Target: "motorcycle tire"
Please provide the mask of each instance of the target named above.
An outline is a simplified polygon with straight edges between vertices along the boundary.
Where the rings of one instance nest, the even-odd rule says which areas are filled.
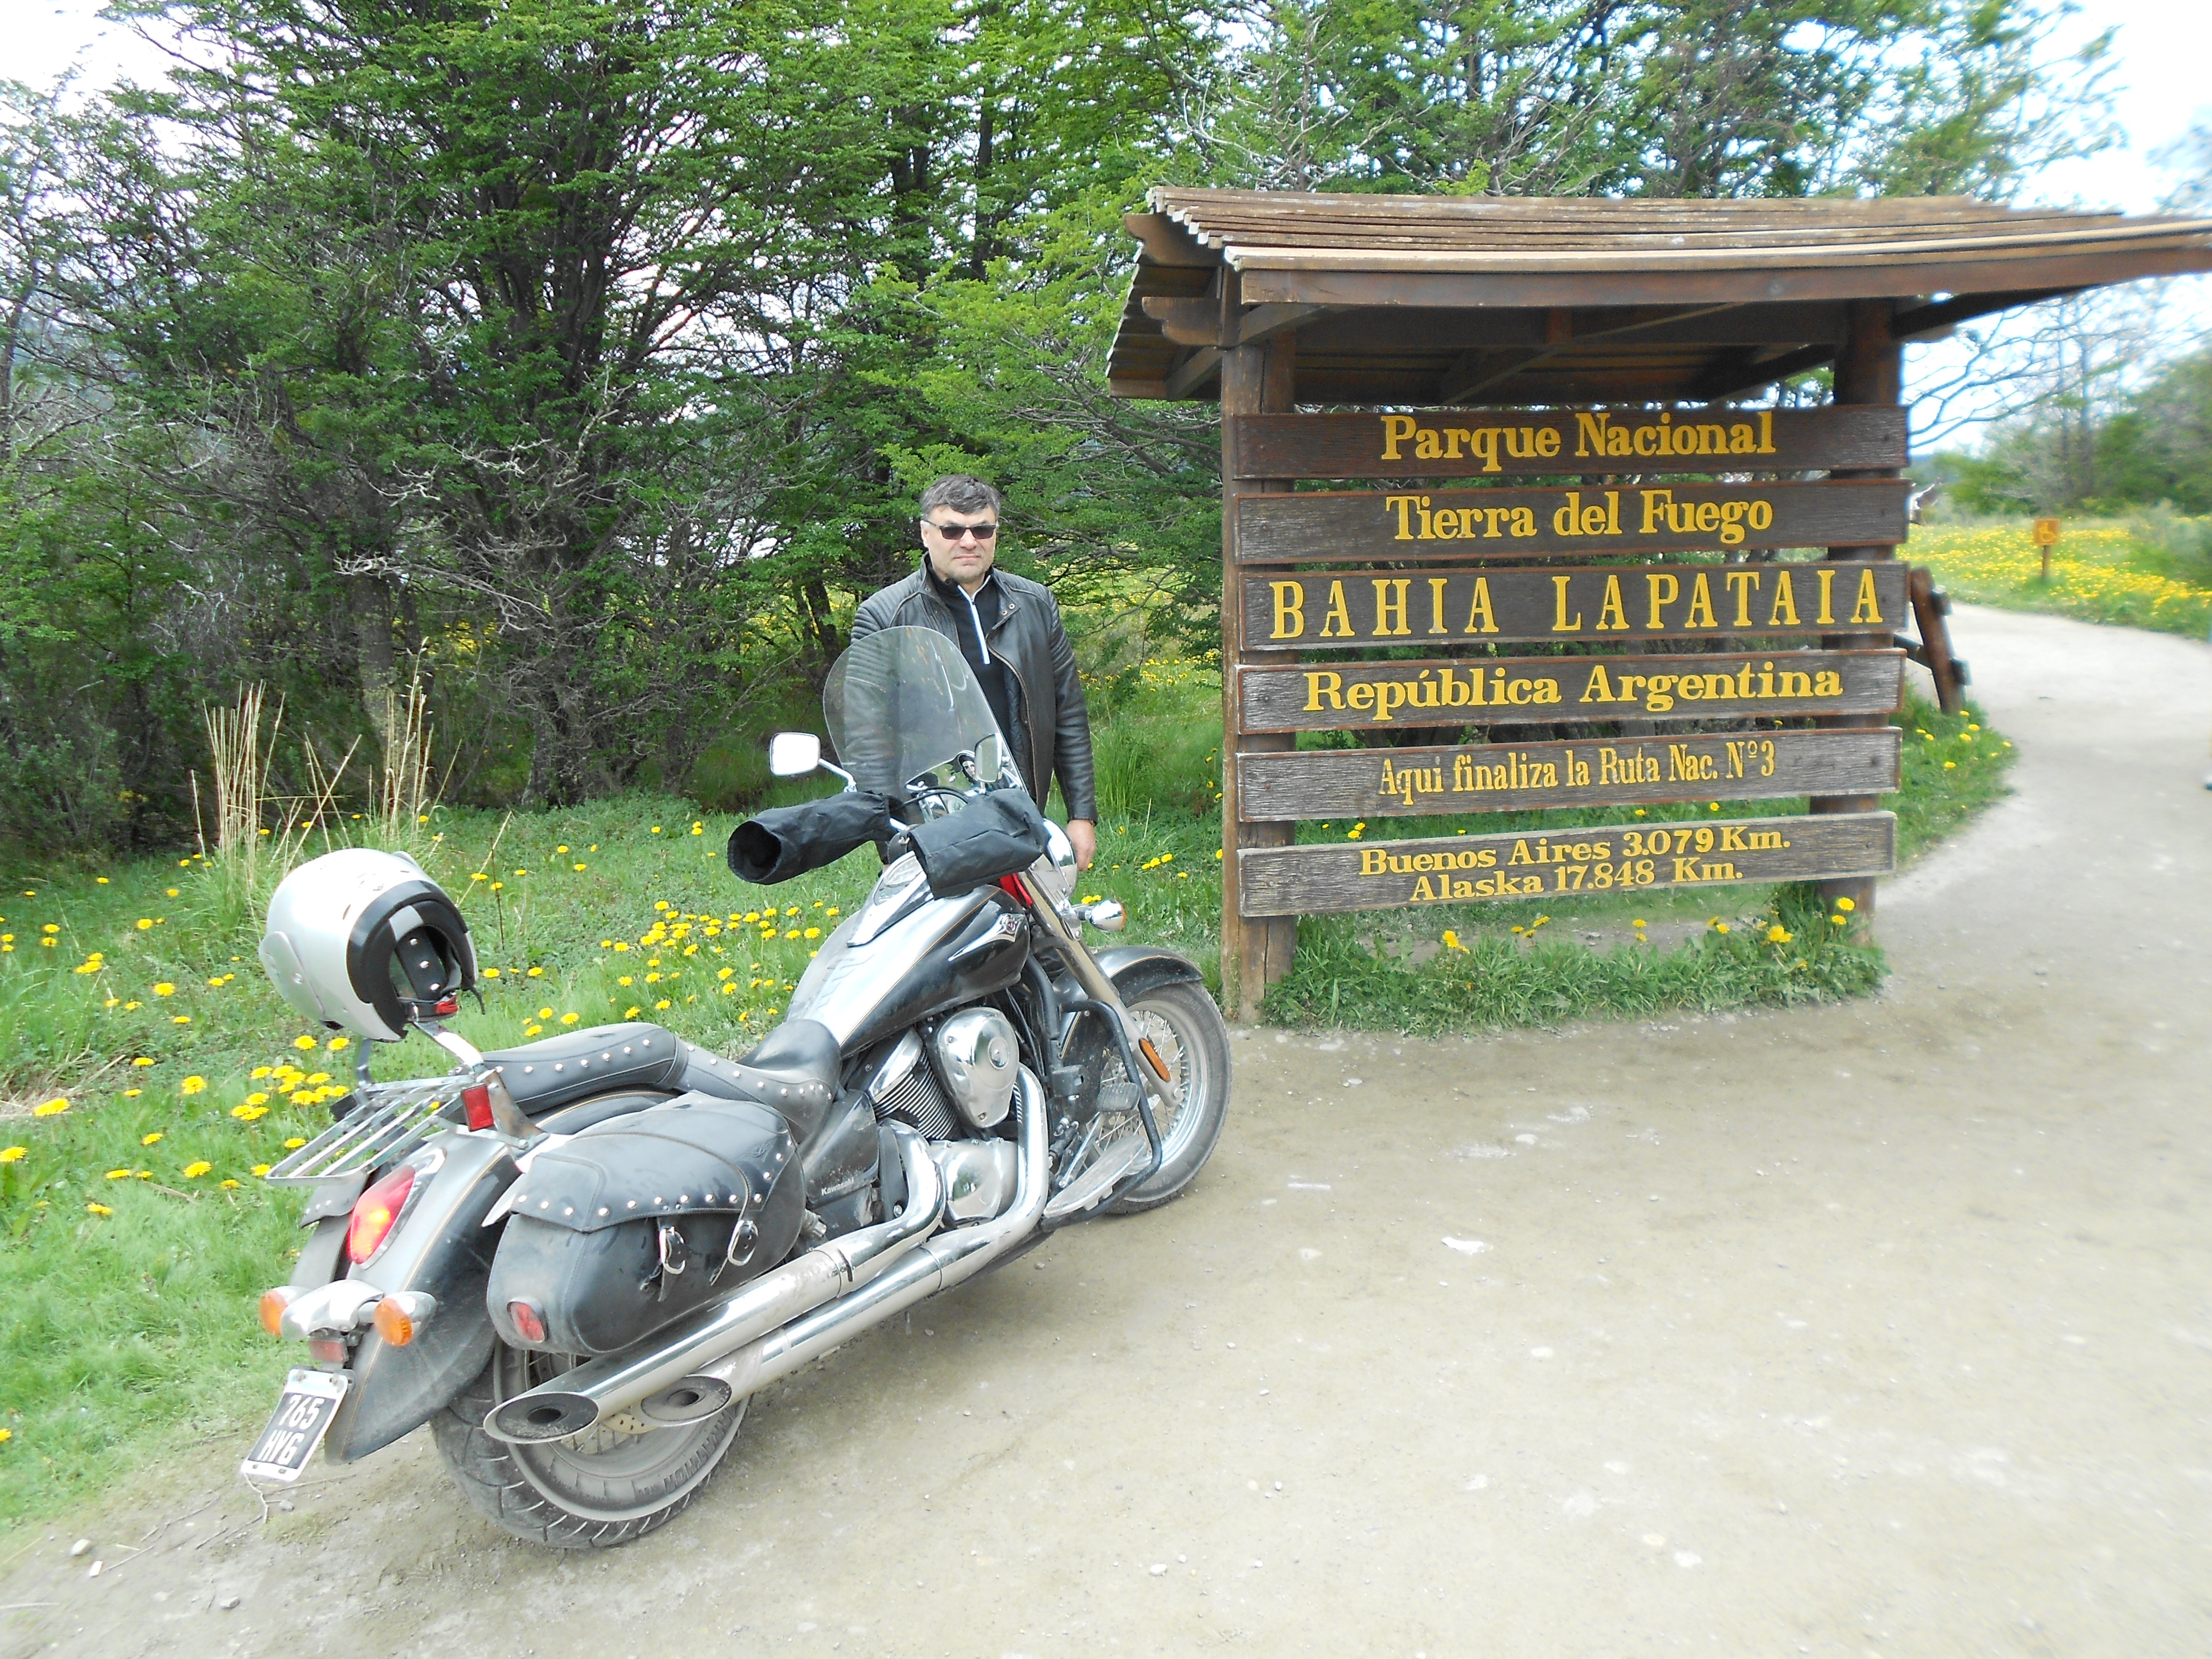
[[[1227,1028],[1218,1008],[1201,984],[1182,982],[1158,987],[1127,1001],[1126,1005],[1169,1069],[1182,1092],[1182,1107],[1170,1121],[1158,1122],[1164,1143],[1161,1170],[1109,1207],[1111,1215],[1127,1216],[1154,1209],[1180,1196],[1212,1155],[1224,1124],[1231,1083],[1231,1060]]]
[[[524,1446],[506,1443],[484,1432],[483,1419],[496,1405],[570,1367],[567,1358],[522,1351],[498,1343],[483,1373],[432,1421],[434,1440],[441,1459],[471,1504],[501,1528],[528,1541],[556,1548],[605,1548],[630,1542],[660,1527],[686,1508],[720,1465],[742,1425],[750,1400],[739,1399],[713,1417],[689,1426],[628,1432],[623,1426],[599,1426],[568,1440]]]

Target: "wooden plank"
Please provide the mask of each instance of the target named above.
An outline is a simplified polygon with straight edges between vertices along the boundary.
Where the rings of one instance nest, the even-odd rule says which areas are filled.
[[[1748,471],[1902,466],[1909,447],[1905,410],[1894,406],[1780,410],[1696,407],[1662,410],[1475,409],[1385,414],[1246,416],[1238,439],[1239,464],[1252,476],[1312,478],[1408,478],[1646,472],[1669,470]]]
[[[1487,726],[1577,720],[1891,713],[1901,704],[1905,653],[1895,649],[1735,654],[1681,653],[1620,656],[1585,655],[1341,663],[1332,666],[1249,665],[1237,670],[1241,726],[1247,732],[1311,730],[1389,730],[1439,723]]]
[[[1907,535],[1910,484],[1901,480],[1638,484],[1602,487],[1390,491],[1387,489],[1238,495],[1239,562],[1270,565],[1362,558],[1407,562],[1563,556],[1594,556],[1684,550],[1747,550],[1844,544],[1901,544]]]
[[[2154,276],[2212,270],[2212,246],[2111,247],[2008,259],[1971,254],[1927,256],[1924,260],[1866,259],[1848,248],[1831,249],[1798,266],[1750,270],[1594,270],[1501,272],[1326,270],[1247,268],[1243,273],[1245,303],[1309,303],[1344,307],[1524,307],[1855,299],[1872,294],[1912,295],[1939,292],[1954,294],[2102,285]]]
[[[1172,398],[1188,398],[1196,388],[1218,378],[1221,370],[1222,353],[1213,347],[1200,347],[1167,376],[1168,396]]]
[[[1893,560],[1753,564],[1690,563],[1605,568],[1453,569],[1416,573],[1328,572],[1247,575],[1243,578],[1243,652],[1328,650],[1376,646],[1539,641],[1620,643],[1657,638],[1747,639],[1893,632],[1904,626],[1907,608],[1905,567]]]
[[[1438,747],[1318,750],[1238,757],[1238,811],[1247,821],[1297,821],[1621,805],[1653,805],[1712,799],[1765,799],[1832,793],[1880,793],[1897,788],[1901,736],[1894,727],[1874,731],[1790,731]]]
[[[1538,898],[1565,899],[1573,895],[1838,878],[1868,878],[1889,872],[1894,866],[1895,817],[1887,811],[1817,817],[1792,817],[1620,826],[1249,850],[1240,853],[1242,908],[1248,918],[1393,908],[1423,903]]]

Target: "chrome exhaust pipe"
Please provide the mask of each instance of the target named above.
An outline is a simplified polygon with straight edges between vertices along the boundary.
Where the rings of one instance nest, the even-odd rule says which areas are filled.
[[[899,1216],[828,1242],[734,1291],[726,1299],[696,1314],[642,1352],[593,1359],[494,1407],[483,1422],[486,1432],[504,1443],[527,1443],[564,1438],[588,1430],[606,1415],[647,1401],[644,1414],[654,1421],[682,1422],[711,1413],[731,1398],[726,1390],[712,1407],[706,1407],[715,1390],[675,1387],[745,1345],[857,1287],[867,1285],[936,1228],[947,1202],[944,1179],[922,1137],[902,1125],[893,1125],[908,1194]]]
[[[1026,1103],[1022,1121],[1023,1152],[1014,1201],[1001,1217],[931,1238],[862,1287],[811,1311],[672,1385],[666,1395],[718,1400],[717,1410],[734,1398],[748,1396],[932,1295],[971,1278],[1030,1237],[1039,1226],[1051,1190],[1045,1092],[1033,1073],[1024,1067],[1019,1075]],[[663,1396],[646,1403],[649,1418]],[[712,1413],[702,1409],[688,1421]]]

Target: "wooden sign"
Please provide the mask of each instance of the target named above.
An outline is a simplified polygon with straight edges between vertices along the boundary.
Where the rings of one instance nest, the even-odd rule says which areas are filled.
[[[2040,548],[2048,548],[2057,545],[2060,542],[2061,530],[2060,520],[2055,518],[2038,518],[2033,523],[2033,544]]]
[[[1888,812],[1615,826],[1290,848],[1243,848],[1237,850],[1241,916],[1251,918],[1510,899],[1557,899],[1573,894],[1871,876],[1889,873],[1894,863],[1895,817]]]
[[[1243,579],[1243,642],[1245,650],[1321,650],[1401,644],[1568,640],[1601,643],[1663,638],[1758,638],[1856,632],[1888,633],[1902,626],[1907,613],[1906,566],[1887,560],[1747,564],[1697,563],[1587,568],[1459,569],[1409,574],[1334,572]]]
[[[1450,477],[1889,469],[1906,464],[1907,416],[1900,406],[1872,404],[1785,410],[1707,408],[1534,410],[1503,409],[1437,410],[1399,414],[1236,416],[1234,446],[1239,477],[1270,478],[1428,478]]]
[[[1889,713],[1901,707],[1904,652],[1889,649],[1848,652],[1808,650],[1775,654],[1679,653],[1627,656],[1561,656],[1342,664],[1335,667],[1252,665],[1237,670],[1239,729],[1244,732],[1388,729],[1412,725],[1499,725],[1540,721]]]
[[[1238,815],[1246,823],[1679,802],[1723,795],[1732,799],[1762,799],[1813,794],[1875,794],[1898,787],[1901,733],[1888,726],[1875,730],[1792,731],[1478,745],[1251,753],[1237,757]]]
[[[1575,489],[1315,492],[1241,495],[1236,498],[1236,558],[1246,565],[1372,558],[1401,561],[1631,554],[1693,550],[1738,550],[1898,544],[1907,536],[1910,483],[1887,479],[1802,483],[1671,484]]]

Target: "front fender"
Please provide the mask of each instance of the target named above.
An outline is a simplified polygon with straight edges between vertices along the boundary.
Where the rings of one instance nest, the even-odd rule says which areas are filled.
[[[1163,985],[1202,981],[1203,975],[1188,960],[1160,947],[1146,945],[1125,945],[1095,952],[1095,958],[1126,1004]]]

